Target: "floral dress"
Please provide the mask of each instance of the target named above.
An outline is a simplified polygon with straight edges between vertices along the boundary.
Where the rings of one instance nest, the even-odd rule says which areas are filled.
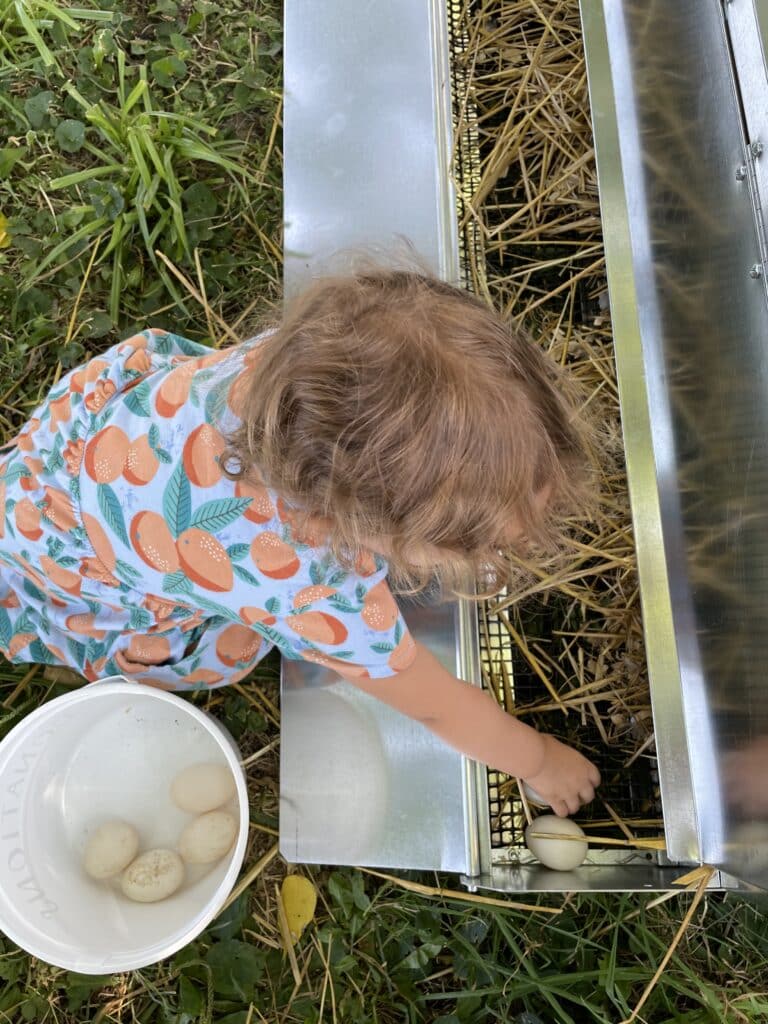
[[[258,482],[236,482],[223,475],[219,461],[227,433],[237,426],[248,373],[258,372],[258,339],[219,351],[159,330],[148,330],[114,347],[64,376],[13,442],[0,452],[0,652],[14,663],[33,662],[71,666],[90,680],[117,674],[166,688],[185,689],[222,685],[245,677],[274,645],[286,657],[319,663],[346,677],[385,678],[411,665],[416,650],[386,582],[387,564],[379,556],[365,554],[353,572],[346,571],[316,537],[300,534],[293,510],[273,491]]]

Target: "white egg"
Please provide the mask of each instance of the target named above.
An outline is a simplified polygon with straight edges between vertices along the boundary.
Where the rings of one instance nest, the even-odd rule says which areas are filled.
[[[178,850],[184,860],[190,864],[209,864],[219,860],[231,849],[237,834],[237,823],[233,815],[220,811],[211,811],[196,818],[185,827],[179,839]]]
[[[544,815],[534,819],[525,831],[525,840],[529,850],[544,866],[557,871],[569,871],[581,865],[587,856],[588,846],[585,834],[578,824],[567,818],[562,818],[552,815]],[[562,836],[582,837],[583,841],[579,842],[574,840],[558,838]],[[540,838],[532,833],[544,834],[553,838]]]
[[[102,823],[88,839],[83,858],[83,866],[88,875],[95,879],[106,879],[118,874],[135,858],[139,847],[139,837],[135,828],[128,823],[120,820],[113,820]]]
[[[170,790],[171,798],[178,808],[190,813],[201,814],[220,807],[236,795],[236,785],[232,771],[225,764],[210,762],[194,764],[179,772],[172,781]]]
[[[523,782],[522,785],[525,796],[529,803],[541,807],[545,807],[549,806],[548,802],[532,787],[527,782]]]
[[[147,903],[159,901],[173,894],[182,884],[184,877],[184,867],[181,859],[175,851],[159,848],[144,852],[130,864],[124,873],[121,882],[122,890],[125,896],[134,901]]]

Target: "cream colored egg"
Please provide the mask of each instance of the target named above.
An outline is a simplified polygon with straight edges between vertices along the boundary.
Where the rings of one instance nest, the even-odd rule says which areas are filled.
[[[578,824],[567,818],[562,818],[552,815],[544,815],[535,818],[525,831],[525,840],[529,850],[544,866],[557,871],[569,871],[581,865],[587,856],[588,846],[585,834]],[[581,842],[571,839],[557,838],[564,836],[581,837]],[[545,833],[553,838],[540,838],[539,835]]]
[[[232,815],[222,811],[211,811],[196,818],[185,827],[179,839],[178,850],[184,860],[190,864],[209,864],[219,860],[231,849],[237,834],[237,822]]]
[[[83,865],[88,875],[95,879],[106,879],[118,874],[130,864],[136,856],[139,846],[139,837],[135,828],[128,823],[120,820],[111,820],[100,825],[89,838],[84,852]]]
[[[527,782],[523,782],[522,785],[525,796],[529,803],[530,804],[540,807],[545,807],[549,806],[548,802],[532,787]]]
[[[219,808],[235,796],[236,786],[233,774],[229,767],[220,763],[208,762],[190,765],[175,776],[171,784],[171,798],[176,806],[189,813],[200,814]]]
[[[146,851],[130,864],[123,875],[121,884],[124,895],[134,901],[147,903],[159,901],[173,894],[182,884],[184,877],[184,865],[178,854],[172,850],[159,848]]]

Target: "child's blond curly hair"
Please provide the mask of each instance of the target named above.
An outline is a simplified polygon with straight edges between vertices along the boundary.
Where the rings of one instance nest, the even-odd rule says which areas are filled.
[[[445,592],[466,593],[477,579],[496,591],[519,572],[520,556],[550,559],[564,548],[564,519],[585,513],[593,496],[587,427],[578,414],[572,384],[532,341],[472,295],[422,273],[385,269],[319,279],[291,303],[277,329],[260,343],[258,356],[242,394],[242,424],[232,435],[222,461],[232,479],[260,478],[303,515],[330,521],[329,546],[343,564],[352,565],[371,538],[384,539],[390,558],[390,575],[396,587],[416,593],[437,579]],[[516,531],[521,538],[510,547],[510,536]]]

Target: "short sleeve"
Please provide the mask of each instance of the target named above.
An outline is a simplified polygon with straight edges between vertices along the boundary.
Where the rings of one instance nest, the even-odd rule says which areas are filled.
[[[291,608],[276,616],[269,637],[286,656],[309,661],[333,670],[344,678],[388,678],[410,667],[416,655],[415,644],[386,580],[387,566],[379,566],[368,576],[335,572],[325,582],[309,585],[294,596]]]

